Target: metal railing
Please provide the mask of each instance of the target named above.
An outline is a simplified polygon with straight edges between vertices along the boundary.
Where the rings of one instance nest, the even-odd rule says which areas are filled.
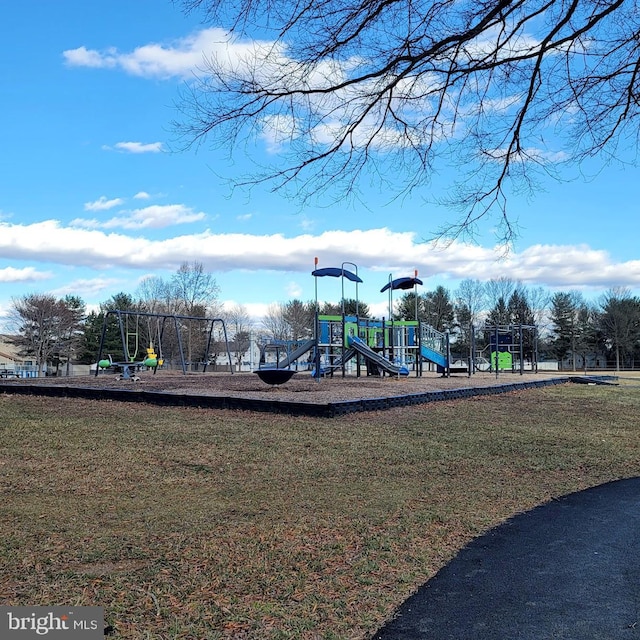
[[[447,356],[447,343],[446,334],[437,330],[431,326],[424,323],[420,323],[420,337],[421,345],[444,356]]]

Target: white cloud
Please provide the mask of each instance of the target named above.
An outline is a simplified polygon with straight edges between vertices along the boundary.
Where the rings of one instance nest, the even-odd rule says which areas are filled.
[[[445,83],[440,75],[434,72],[405,77],[397,83],[392,108],[402,124],[390,124],[386,101],[371,110],[370,95],[378,90],[379,78],[353,85],[345,84],[341,90],[324,92],[352,76],[366,73],[371,61],[362,55],[340,60],[322,59],[311,65],[292,58],[285,43],[278,41],[240,40],[221,28],[207,28],[170,42],[145,44],[125,53],[113,47],[98,51],[83,46],[64,51],[63,56],[68,66],[120,70],[131,75],[151,79],[180,78],[187,81],[210,74],[212,66],[224,75],[225,69],[235,77],[244,77],[251,82],[265,83],[275,93],[281,90],[285,93],[302,88],[317,90],[307,96],[308,104],[297,104],[295,116],[285,108],[260,120],[260,136],[268,153],[279,153],[293,140],[305,136],[314,144],[333,144],[343,139],[347,130],[356,120],[360,123],[347,135],[351,144],[385,151],[422,145],[425,138],[435,142],[455,139],[464,128],[465,118],[477,116],[480,105],[483,112],[506,112],[523,98],[518,94],[502,96],[503,87],[494,87],[493,75],[486,76],[487,87],[477,86],[476,93],[484,96],[481,105],[476,98],[462,99],[471,94],[469,86],[459,90]],[[500,31],[489,29],[459,54],[463,64],[494,49]],[[555,163],[566,161],[568,154],[530,146],[516,160]],[[502,54],[529,53],[539,47],[539,42],[527,34],[520,34],[503,45]],[[158,153],[164,150],[162,143],[119,142],[113,148],[131,153]],[[428,124],[436,106],[426,96],[434,96],[442,91],[448,96],[438,108],[439,116],[436,122]],[[505,150],[495,149],[490,155],[498,160]]]
[[[198,31],[184,38],[163,44],[153,43],[141,46],[128,53],[120,52],[113,47],[101,51],[88,49],[84,46],[62,52],[68,66],[112,69],[118,68],[129,74],[142,77],[166,79],[178,77],[183,78],[190,78],[203,67],[205,57],[225,53],[230,41],[229,36],[223,29],[213,28]]]
[[[589,287],[604,289],[614,286],[640,288],[640,260],[614,262],[608,253],[585,246],[536,245],[504,258],[501,250],[456,242],[444,249],[422,241],[412,232],[397,233],[386,228],[348,231],[330,231],[315,235],[306,234],[290,237],[282,235],[216,234],[209,231],[156,240],[77,226],[64,226],[54,219],[32,224],[12,224],[0,221],[0,254],[9,259],[36,260],[76,266],[132,268],[147,272],[156,269],[175,270],[186,259],[197,260],[210,270],[217,273],[235,270],[295,272],[309,274],[313,269],[314,255],[320,258],[319,266],[337,266],[348,260],[365,269],[386,274],[412,274],[415,268],[422,279],[436,275],[451,280],[470,278],[484,280],[506,276],[530,285],[566,288]],[[168,219],[175,220],[165,212],[147,217],[140,209],[132,226],[137,229],[166,225]]]
[[[300,219],[299,226],[304,232],[310,232],[316,226],[316,221],[303,214]]]
[[[389,318],[389,304],[388,300],[381,302],[367,303],[370,312],[372,317],[379,318]]]
[[[266,316],[269,309],[270,303],[248,303],[231,299],[223,301],[223,309],[227,312],[231,311],[235,306],[240,305],[246,310],[252,321],[255,325],[259,325],[263,318]]]
[[[164,147],[162,142],[146,143],[128,141],[130,142],[119,142],[114,145],[114,148],[118,150],[134,154],[155,153],[160,153],[164,151]]]
[[[111,209],[124,203],[124,200],[121,198],[114,198],[109,200],[105,196],[101,196],[99,199],[93,202],[88,202],[84,204],[84,211],[102,211]]]
[[[0,268],[0,283],[33,282],[51,279],[54,275],[50,272],[40,271],[33,267],[16,268],[12,267],[6,267],[4,268]]]
[[[95,296],[115,285],[120,281],[112,278],[93,278],[91,279],[80,279],[74,280],[63,286],[50,291],[50,293],[56,297],[63,297],[67,295],[75,295],[82,298]]]
[[[142,191],[140,191],[133,196],[134,199],[144,199],[142,200],[150,199],[151,195],[146,192]]]
[[[122,213],[122,214],[105,221],[94,219],[76,219],[71,222],[71,226],[93,229],[113,229],[118,228],[135,230],[152,228],[157,229],[200,221],[206,218],[206,214],[202,212],[196,212],[184,205],[177,204],[175,205],[155,205]]]
[[[286,288],[287,298],[293,298],[298,299],[302,294],[303,289],[298,282],[292,281],[286,284]]]
[[[89,50],[83,46],[76,49],[63,51],[63,56],[67,64],[71,66],[98,68],[110,68],[116,66],[115,50],[111,49],[101,53],[94,50]]]

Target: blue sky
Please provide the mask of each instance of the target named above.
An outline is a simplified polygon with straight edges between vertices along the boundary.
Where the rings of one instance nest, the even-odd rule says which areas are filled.
[[[150,274],[168,277],[184,261],[200,261],[215,275],[225,304],[242,303],[257,316],[272,302],[314,298],[314,256],[321,267],[355,263],[364,282],[358,296],[374,310],[384,315],[388,298],[379,291],[390,277],[412,276],[416,268],[427,290],[442,284],[453,291],[463,278],[486,280],[503,276],[551,290],[581,290],[590,299],[616,285],[640,292],[637,201],[638,168],[592,165],[564,176],[571,181],[546,181],[537,196],[511,199],[510,211],[521,232],[514,247],[506,259],[492,232],[492,220],[485,221],[475,244],[457,242],[445,249],[425,242],[452,214],[448,209],[424,202],[430,191],[444,188],[437,175],[427,189],[403,200],[391,202],[373,186],[365,190],[363,202],[302,208],[282,195],[264,190],[231,194],[219,174],[231,177],[245,173],[249,161],[266,162],[274,152],[264,140],[257,140],[249,158],[230,164],[226,153],[206,147],[175,153],[171,122],[177,118],[178,93],[202,62],[204,52],[224,35],[220,26],[200,23],[198,15],[186,16],[168,0],[112,0],[106,4],[77,0],[28,0],[3,4],[0,70],[3,79],[0,137],[3,161],[0,173],[0,325],[13,296],[39,292],[79,295],[92,306],[123,290],[133,293],[139,281]],[[319,280],[320,299],[339,300],[341,283]]]

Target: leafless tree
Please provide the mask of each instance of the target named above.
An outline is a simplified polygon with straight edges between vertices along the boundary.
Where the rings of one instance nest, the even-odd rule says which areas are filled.
[[[235,350],[236,367],[240,367],[244,356],[251,346],[251,333],[253,326],[253,321],[246,307],[241,304],[235,304],[229,310],[225,312],[225,319],[228,324],[230,333],[233,337],[233,343],[235,346]]]
[[[39,374],[43,373],[54,355],[71,354],[79,335],[79,331],[84,315],[84,305],[80,299],[75,297],[59,300],[49,294],[27,294],[12,300],[10,313],[14,335],[9,339],[20,349],[20,353],[33,357]]]
[[[630,357],[637,348],[640,341],[640,299],[632,296],[630,290],[626,288],[617,287],[609,290],[602,297],[600,303],[601,310],[599,316],[599,323],[614,356],[616,371],[619,371],[626,358]]]
[[[57,364],[66,363],[66,374],[68,377],[71,373],[71,362],[78,357],[84,335],[84,331],[86,318],[86,307],[84,301],[77,296],[68,295],[63,299],[58,302],[60,309],[60,340],[58,344],[58,353]]]
[[[548,291],[542,287],[528,287],[523,290],[532,313],[533,322],[538,328],[540,333],[546,333],[549,322],[550,296]]]
[[[466,279],[461,281],[459,287],[454,293],[454,307],[456,322],[460,331],[460,337],[459,342],[462,350],[468,352],[470,357],[474,355],[472,351],[473,345],[472,335],[473,327],[478,325],[482,314],[486,311],[486,293],[485,284],[479,280],[471,279]]]
[[[177,304],[172,288],[171,283],[158,276],[151,275],[145,278],[141,281],[136,290],[136,297],[144,310],[150,313],[175,313]]]
[[[498,278],[492,279],[486,282],[485,287],[486,294],[489,307],[494,310],[499,306],[504,306],[506,312],[506,305],[513,292],[521,285],[509,277],[503,276]]]
[[[215,279],[211,274],[206,272],[202,263],[195,261],[191,263],[183,262],[171,279],[172,296],[176,299],[178,308],[176,312],[191,316],[205,315],[211,310],[217,310],[216,304],[220,290]]]
[[[219,310],[217,302],[220,289],[213,275],[206,272],[202,263],[195,261],[193,262],[183,262],[171,279],[170,286],[171,297],[175,302],[175,313],[196,317],[204,318],[208,315],[218,315]],[[207,338],[207,323],[191,320],[185,320],[182,327],[185,338],[187,361],[193,366],[194,354],[203,353]]]
[[[253,326],[253,321],[245,305],[237,303],[231,306],[229,310],[224,313],[225,319],[228,324],[231,334],[234,335],[239,332],[250,331]]]
[[[274,303],[268,306],[267,311],[262,320],[262,324],[268,339],[275,340],[286,340],[291,339],[291,328],[285,316],[285,305],[281,303]]]
[[[468,325],[478,325],[482,312],[486,311],[486,300],[487,296],[484,282],[476,279],[465,279],[460,282],[459,286],[454,293],[456,312],[459,320],[464,318],[463,324]]]
[[[559,164],[597,156],[603,161],[620,156],[622,142],[634,162],[638,142],[640,103],[640,11],[637,0],[350,0],[328,0],[300,3],[283,0],[173,0],[189,12],[201,11],[207,21],[228,30],[225,41],[214,44],[195,81],[186,85],[176,126],[184,145],[208,143],[242,149],[263,139],[278,150],[274,165],[247,177],[246,185],[267,181],[275,188],[288,189],[304,198],[330,191],[337,198],[356,192],[359,179],[374,180],[397,195],[428,186],[436,165],[453,169],[457,176],[450,190],[452,203],[461,207],[457,219],[441,231],[451,236],[472,233],[480,219],[491,213],[498,217],[498,236],[509,241],[518,230],[507,212],[507,199],[514,190],[535,189],[539,175],[555,174]]]

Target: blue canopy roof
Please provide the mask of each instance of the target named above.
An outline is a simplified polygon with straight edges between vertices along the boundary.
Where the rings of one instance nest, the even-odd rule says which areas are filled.
[[[389,289],[395,290],[400,289],[404,290],[413,288],[416,285],[422,285],[423,283],[421,280],[415,277],[401,277],[387,283],[381,290],[381,293]]]
[[[327,268],[318,269],[314,270],[311,275],[315,277],[331,276],[332,277],[344,277],[352,281],[361,283],[363,282],[361,278],[355,274],[347,270],[340,268],[331,267]]]

